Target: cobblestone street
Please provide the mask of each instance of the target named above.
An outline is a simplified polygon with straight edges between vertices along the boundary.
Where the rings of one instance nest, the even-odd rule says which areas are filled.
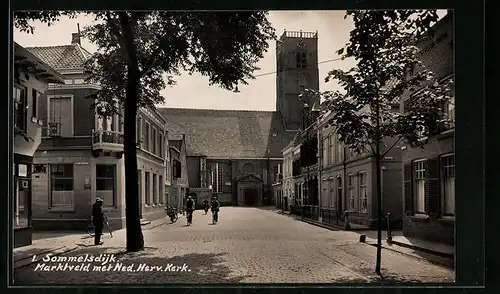
[[[42,262],[15,270],[15,285],[42,284],[127,284],[146,283],[151,284],[179,283],[318,283],[373,282],[454,282],[454,271],[410,256],[387,250],[383,250],[382,265],[385,278],[381,280],[374,274],[376,247],[358,242],[359,235],[354,232],[332,231],[305,223],[269,210],[253,208],[222,208],[220,214],[220,224],[210,225],[211,214],[206,215],[201,211],[195,211],[192,226],[186,227],[184,217],[174,224],[166,223],[144,231],[146,248],[143,252],[129,254],[123,253],[125,246],[123,230],[115,233],[114,239],[106,238],[103,246],[82,246],[77,250],[61,256],[83,256],[87,254],[98,255],[102,253],[115,254],[117,262],[110,261],[111,271],[93,271],[94,267],[98,263],[91,263],[89,271],[62,271],[58,269],[51,271],[40,271]],[[70,262],[69,265],[79,266],[81,262]],[[46,266],[56,265],[47,261]],[[150,271],[146,271],[144,265],[148,266]],[[132,269],[133,271],[121,271],[124,269]],[[120,271],[112,271],[120,267]]]

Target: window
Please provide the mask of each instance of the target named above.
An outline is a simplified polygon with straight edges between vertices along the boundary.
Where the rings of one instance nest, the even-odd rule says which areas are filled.
[[[72,80],[74,79],[68,79],[63,81],[66,83],[64,84],[68,85],[72,85],[74,81]]]
[[[335,139],[334,134],[330,134],[328,138],[329,138],[329,165],[334,164],[335,162],[335,146],[334,148]]]
[[[338,210],[341,210],[343,207],[342,203],[343,195],[343,180],[341,176],[340,176],[338,177],[337,178],[337,198],[335,202]]]
[[[336,144],[337,150],[336,149],[337,153],[337,157],[336,155],[338,162],[342,162],[344,159],[343,155],[344,147],[342,143],[341,144],[340,140],[337,140],[337,146]]]
[[[323,156],[322,154],[323,161],[323,165],[324,167],[328,166],[328,159],[329,161],[328,154],[329,154],[328,151],[329,146],[328,145],[328,137],[325,137],[323,140],[322,149],[323,147]]]
[[[73,121],[72,96],[54,96],[49,98],[49,119],[48,117],[49,126],[52,130],[52,135],[64,137],[73,137]]]
[[[296,57],[296,62],[297,68],[307,68],[307,54],[304,52],[297,52]]]
[[[157,155],[162,158],[164,158],[163,149],[163,136],[159,131],[158,146],[158,151]]]
[[[153,174],[153,205],[157,205],[159,203],[158,198],[158,186],[157,175],[155,174]]]
[[[414,197],[415,201],[415,210],[417,214],[426,214],[425,207],[425,189],[426,167],[426,162],[427,161],[423,160],[413,162]]]
[[[335,207],[338,205],[335,205],[335,182],[332,180],[334,179],[329,179],[328,182],[328,186],[330,190],[329,193],[328,197],[329,199],[328,206],[331,207]]]
[[[31,185],[30,172],[30,166],[23,164],[14,164],[14,192],[13,196],[14,208],[13,219],[14,229],[25,228],[31,225],[29,214],[29,208],[25,209],[25,205],[29,207],[29,202],[28,194],[30,190]]]
[[[348,175],[348,184],[349,202],[349,209],[355,209],[356,207],[355,197],[354,180],[354,175]]]
[[[443,203],[443,215],[448,216],[455,216],[455,169],[454,154],[447,155],[441,156],[441,174],[442,176],[441,187]]]
[[[27,110],[28,104],[27,106],[26,88],[19,86],[14,86],[13,90],[15,113],[15,125],[20,131],[27,132]]]
[[[160,205],[164,203],[165,192],[164,191],[165,184],[162,175],[159,175],[159,199],[158,204]]]
[[[367,213],[368,212],[367,201],[367,176],[366,172],[360,172],[359,175],[359,196],[361,204],[361,210],[363,213]]]
[[[213,175],[213,191],[217,193],[222,193],[223,191],[224,184],[223,181],[223,168],[222,164],[216,163],[215,163],[213,171],[214,171],[212,175]]]
[[[151,153],[155,154],[156,156],[157,152],[157,130],[154,128],[152,128],[151,143]]]
[[[181,178],[182,175],[181,162],[175,159],[173,159],[172,168],[172,174],[173,178]]]
[[[50,207],[57,207],[74,208],[74,202],[73,185],[74,181],[73,176],[73,164],[57,164],[53,165],[50,165],[50,190],[51,194],[50,201]]]
[[[450,129],[454,127],[455,119],[455,99],[454,95],[451,95],[451,98],[448,100],[443,102],[441,108],[443,112],[444,117],[447,121],[445,125],[446,129]]]
[[[145,204],[149,206],[150,204],[151,206],[150,191],[150,174],[149,172],[145,172]]]
[[[139,115],[138,120],[136,127],[136,142],[138,147],[140,148],[142,145],[142,119]]]
[[[116,169],[115,165],[106,165],[96,164],[96,196],[103,200],[103,206],[112,207],[116,206],[115,196],[116,194],[115,178],[116,176]]]
[[[150,126],[148,122],[145,122],[144,124],[144,128],[143,145],[145,150],[149,151],[150,141]]]
[[[38,118],[38,100],[40,96],[40,92],[34,89],[32,89],[32,117],[37,118]]]

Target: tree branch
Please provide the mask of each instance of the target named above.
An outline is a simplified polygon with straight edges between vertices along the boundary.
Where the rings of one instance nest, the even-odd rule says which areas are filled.
[[[141,77],[145,75],[150,72],[153,68],[158,59],[157,57],[161,52],[166,44],[168,39],[169,39],[169,35],[164,35],[160,40],[159,44],[155,51],[150,55],[151,57],[145,63],[145,67],[144,65],[143,70],[140,71],[139,76]]]
[[[386,150],[382,156],[381,154],[381,158],[385,157],[385,155],[387,155],[389,151],[393,149],[391,148],[395,148],[393,147],[402,139],[402,135],[400,136],[399,136],[397,140]]]

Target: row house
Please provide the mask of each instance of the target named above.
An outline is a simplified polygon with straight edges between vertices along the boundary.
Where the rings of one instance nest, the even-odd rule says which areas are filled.
[[[50,66],[18,44],[14,42],[14,59],[15,77],[13,84],[12,100],[14,112],[13,157],[13,188],[9,203],[13,209],[14,247],[30,245],[32,241],[32,191],[33,159],[35,152],[42,140],[42,127],[44,123],[38,112],[39,101],[45,96],[49,84],[64,84],[64,77]]]
[[[318,130],[320,141],[320,160],[319,169],[321,176],[321,207],[320,220],[326,224],[345,226],[346,215],[350,226],[364,228],[377,228],[378,208],[376,181],[376,159],[369,146],[362,152],[357,152],[342,143],[338,138],[335,126],[327,124],[333,114],[329,113],[320,120]],[[382,214],[391,213],[394,227],[400,227],[402,209],[402,205],[400,189],[401,185],[401,152],[398,145],[388,152],[384,146],[391,146],[394,141],[390,139],[384,139],[380,153],[384,155],[381,159],[382,195]],[[397,111],[396,105],[393,111]]]
[[[123,152],[123,115],[100,117],[92,107],[95,101],[88,97],[99,90],[101,86],[85,82],[84,63],[92,55],[81,46],[79,33],[74,33],[70,45],[26,48],[33,54],[60,72],[65,79],[62,85],[50,84],[45,95],[41,95],[35,108],[43,122],[42,140],[34,156],[32,187],[33,191],[33,227],[37,229],[63,229],[84,228],[91,216],[91,206],[97,197],[104,199],[104,208],[113,227],[117,229],[125,226],[125,180]],[[137,117],[137,148],[140,213],[147,220],[164,217],[163,205],[164,197],[165,146],[167,146],[166,121],[156,110],[140,108]]]
[[[403,233],[405,237],[422,239],[454,245],[455,209],[455,168],[454,123],[455,113],[454,86],[451,90],[452,99],[443,103],[442,108],[443,113],[450,119],[449,123],[439,124],[425,132],[422,137],[424,148],[414,147],[407,145],[401,147],[402,151],[403,171],[402,177],[404,182],[402,190],[404,197]],[[424,40],[417,45],[420,49],[419,58],[426,67],[431,70],[438,79],[443,82],[454,78],[453,14],[449,13],[433,26],[431,31]],[[401,112],[405,111],[416,101],[427,85],[423,84],[421,88],[404,94],[401,100]]]

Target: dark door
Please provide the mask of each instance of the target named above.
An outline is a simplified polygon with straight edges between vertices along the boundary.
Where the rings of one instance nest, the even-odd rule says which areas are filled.
[[[256,206],[257,204],[258,190],[254,188],[246,188],[248,189],[244,189],[244,193],[245,203],[246,206]]]

